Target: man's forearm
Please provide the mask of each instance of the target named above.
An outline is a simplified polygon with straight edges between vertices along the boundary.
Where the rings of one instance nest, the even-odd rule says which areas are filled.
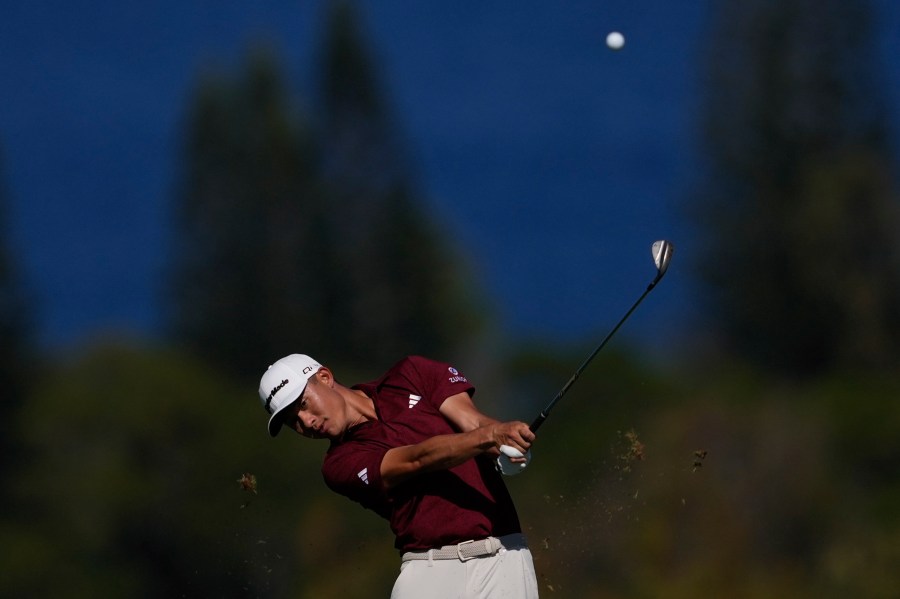
[[[492,423],[464,433],[441,435],[436,436],[414,445],[393,448],[385,454],[381,467],[381,474],[386,488],[390,488],[417,474],[451,468],[497,446]]]

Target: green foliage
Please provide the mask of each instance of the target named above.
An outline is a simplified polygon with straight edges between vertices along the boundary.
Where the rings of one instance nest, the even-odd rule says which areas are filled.
[[[884,404],[897,385],[896,377],[875,382],[843,377],[803,385],[757,384],[749,402],[743,375],[733,378],[727,373],[654,382],[653,372],[617,365],[599,381],[585,382],[588,389],[621,377],[620,385],[632,390],[632,408],[622,404],[590,413],[584,403],[562,406],[541,431],[529,472],[510,481],[529,535],[543,594],[566,597],[890,597],[900,580],[891,564],[899,528],[896,475],[900,462],[900,413]],[[868,408],[881,405],[878,423]],[[652,392],[643,394],[642,379]]]
[[[900,466],[900,412],[891,400],[900,389],[896,375],[878,378],[835,375],[812,382],[785,384],[746,369],[710,370],[697,375],[664,374],[631,354],[609,353],[590,366],[541,430],[530,468],[522,475],[507,479],[535,557],[542,594],[553,597],[890,597],[900,583],[894,566],[900,534],[900,493],[895,474]],[[0,542],[15,549],[4,559],[1,596],[190,596],[368,597],[388,595],[400,565],[385,521],[325,488],[318,469],[326,445],[288,434],[270,440],[254,390],[178,352],[108,343],[87,348],[47,370],[16,423],[26,440],[29,459],[7,474],[19,508],[0,517]],[[571,375],[572,355],[531,351],[510,363],[510,379],[526,383],[543,380],[553,392]],[[245,473],[256,477],[255,493],[238,483]]]
[[[718,2],[704,115],[705,149],[709,165],[704,186],[695,199],[691,212],[705,241],[697,252],[700,277],[710,294],[712,311],[726,344],[754,363],[782,373],[807,375],[845,367],[877,368],[896,363],[900,355],[900,259],[893,237],[898,221],[896,193],[890,176],[892,159],[886,140],[889,127],[871,29],[870,3],[833,0],[817,3],[813,12],[805,1],[775,2],[766,0],[738,3]]]
[[[263,452],[264,428],[248,429],[254,396],[236,391],[226,378],[201,370],[180,356],[166,352],[144,353],[120,346],[99,347],[44,379],[19,420],[31,458],[16,481],[27,532],[12,530],[12,538],[26,536],[16,586],[1,591],[4,596],[182,596],[244,596],[244,587],[260,592],[283,583],[266,570],[276,566],[274,552],[256,544],[258,539],[277,546],[285,541],[276,521],[288,515],[284,505],[274,506],[262,495],[258,500],[242,496],[236,481],[244,470],[260,472],[265,492],[272,471]],[[273,520],[260,521],[254,511],[277,508]]]

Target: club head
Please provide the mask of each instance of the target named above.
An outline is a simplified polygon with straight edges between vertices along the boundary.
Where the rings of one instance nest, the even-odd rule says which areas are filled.
[[[658,240],[653,243],[651,251],[658,273],[657,280],[664,275],[668,267],[674,252],[674,245],[670,242],[666,240]]]

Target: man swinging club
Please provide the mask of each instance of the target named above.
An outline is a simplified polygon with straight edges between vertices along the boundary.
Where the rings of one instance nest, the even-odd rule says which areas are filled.
[[[536,436],[523,421],[501,422],[483,415],[472,402],[474,389],[465,376],[450,365],[416,356],[403,359],[376,380],[347,387],[337,382],[332,371],[306,355],[292,354],[273,363],[260,379],[259,396],[269,416],[268,431],[274,437],[283,425],[306,437],[330,440],[321,471],[328,487],[387,519],[396,538],[395,545],[401,556],[400,573],[392,589],[391,599],[498,598],[535,599],[538,593],[532,557],[521,531],[516,510],[495,463],[502,450],[508,457],[502,470],[524,468],[530,458],[529,449]]]

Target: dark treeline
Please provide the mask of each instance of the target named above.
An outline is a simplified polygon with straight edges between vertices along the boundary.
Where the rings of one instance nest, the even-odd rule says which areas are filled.
[[[731,349],[762,367],[785,374],[808,375],[844,368],[874,369],[895,366],[900,358],[900,256],[895,238],[898,214],[894,156],[890,156],[888,110],[884,69],[877,56],[872,33],[875,16],[869,2],[753,0],[749,2],[717,2],[709,49],[707,90],[703,113],[703,145],[709,169],[690,208],[706,245],[699,254],[701,281],[705,283],[717,329]]]
[[[11,244],[5,242],[10,239],[7,212],[9,201],[4,180],[3,157],[0,152],[0,390],[0,469],[9,472],[22,457],[20,450],[20,433],[15,424],[15,418],[25,403],[35,352],[32,343],[32,315],[26,284]],[[7,503],[12,497],[9,487],[5,486],[0,492],[0,507],[6,512]]]
[[[0,597],[387,597],[399,565],[386,524],[326,490],[317,471],[324,447],[285,435],[269,440],[254,389],[262,368],[285,352],[306,351],[347,373],[369,375],[407,352],[450,358],[471,373],[486,411],[525,420],[567,380],[586,348],[520,344],[511,350],[490,337],[484,299],[451,237],[431,217],[375,58],[352,2],[326,2],[315,61],[316,87],[300,98],[274,49],[253,48],[237,71],[203,75],[187,100],[170,276],[166,343],[97,342],[62,356],[40,356],[33,348],[27,287],[10,244],[0,243],[0,364],[3,485],[0,542],[4,547]],[[900,479],[900,348],[898,255],[890,235],[897,222],[897,193],[882,70],[874,56],[873,11],[869,2],[718,0],[712,4],[700,141],[706,159],[685,207],[697,236],[692,257],[709,312],[701,327],[716,344],[664,366],[612,347],[586,371],[542,430],[529,471],[508,481],[534,552],[543,597],[893,597],[900,586]],[[8,193],[0,177],[0,242]],[[241,486],[243,475],[255,476],[256,488]]]

